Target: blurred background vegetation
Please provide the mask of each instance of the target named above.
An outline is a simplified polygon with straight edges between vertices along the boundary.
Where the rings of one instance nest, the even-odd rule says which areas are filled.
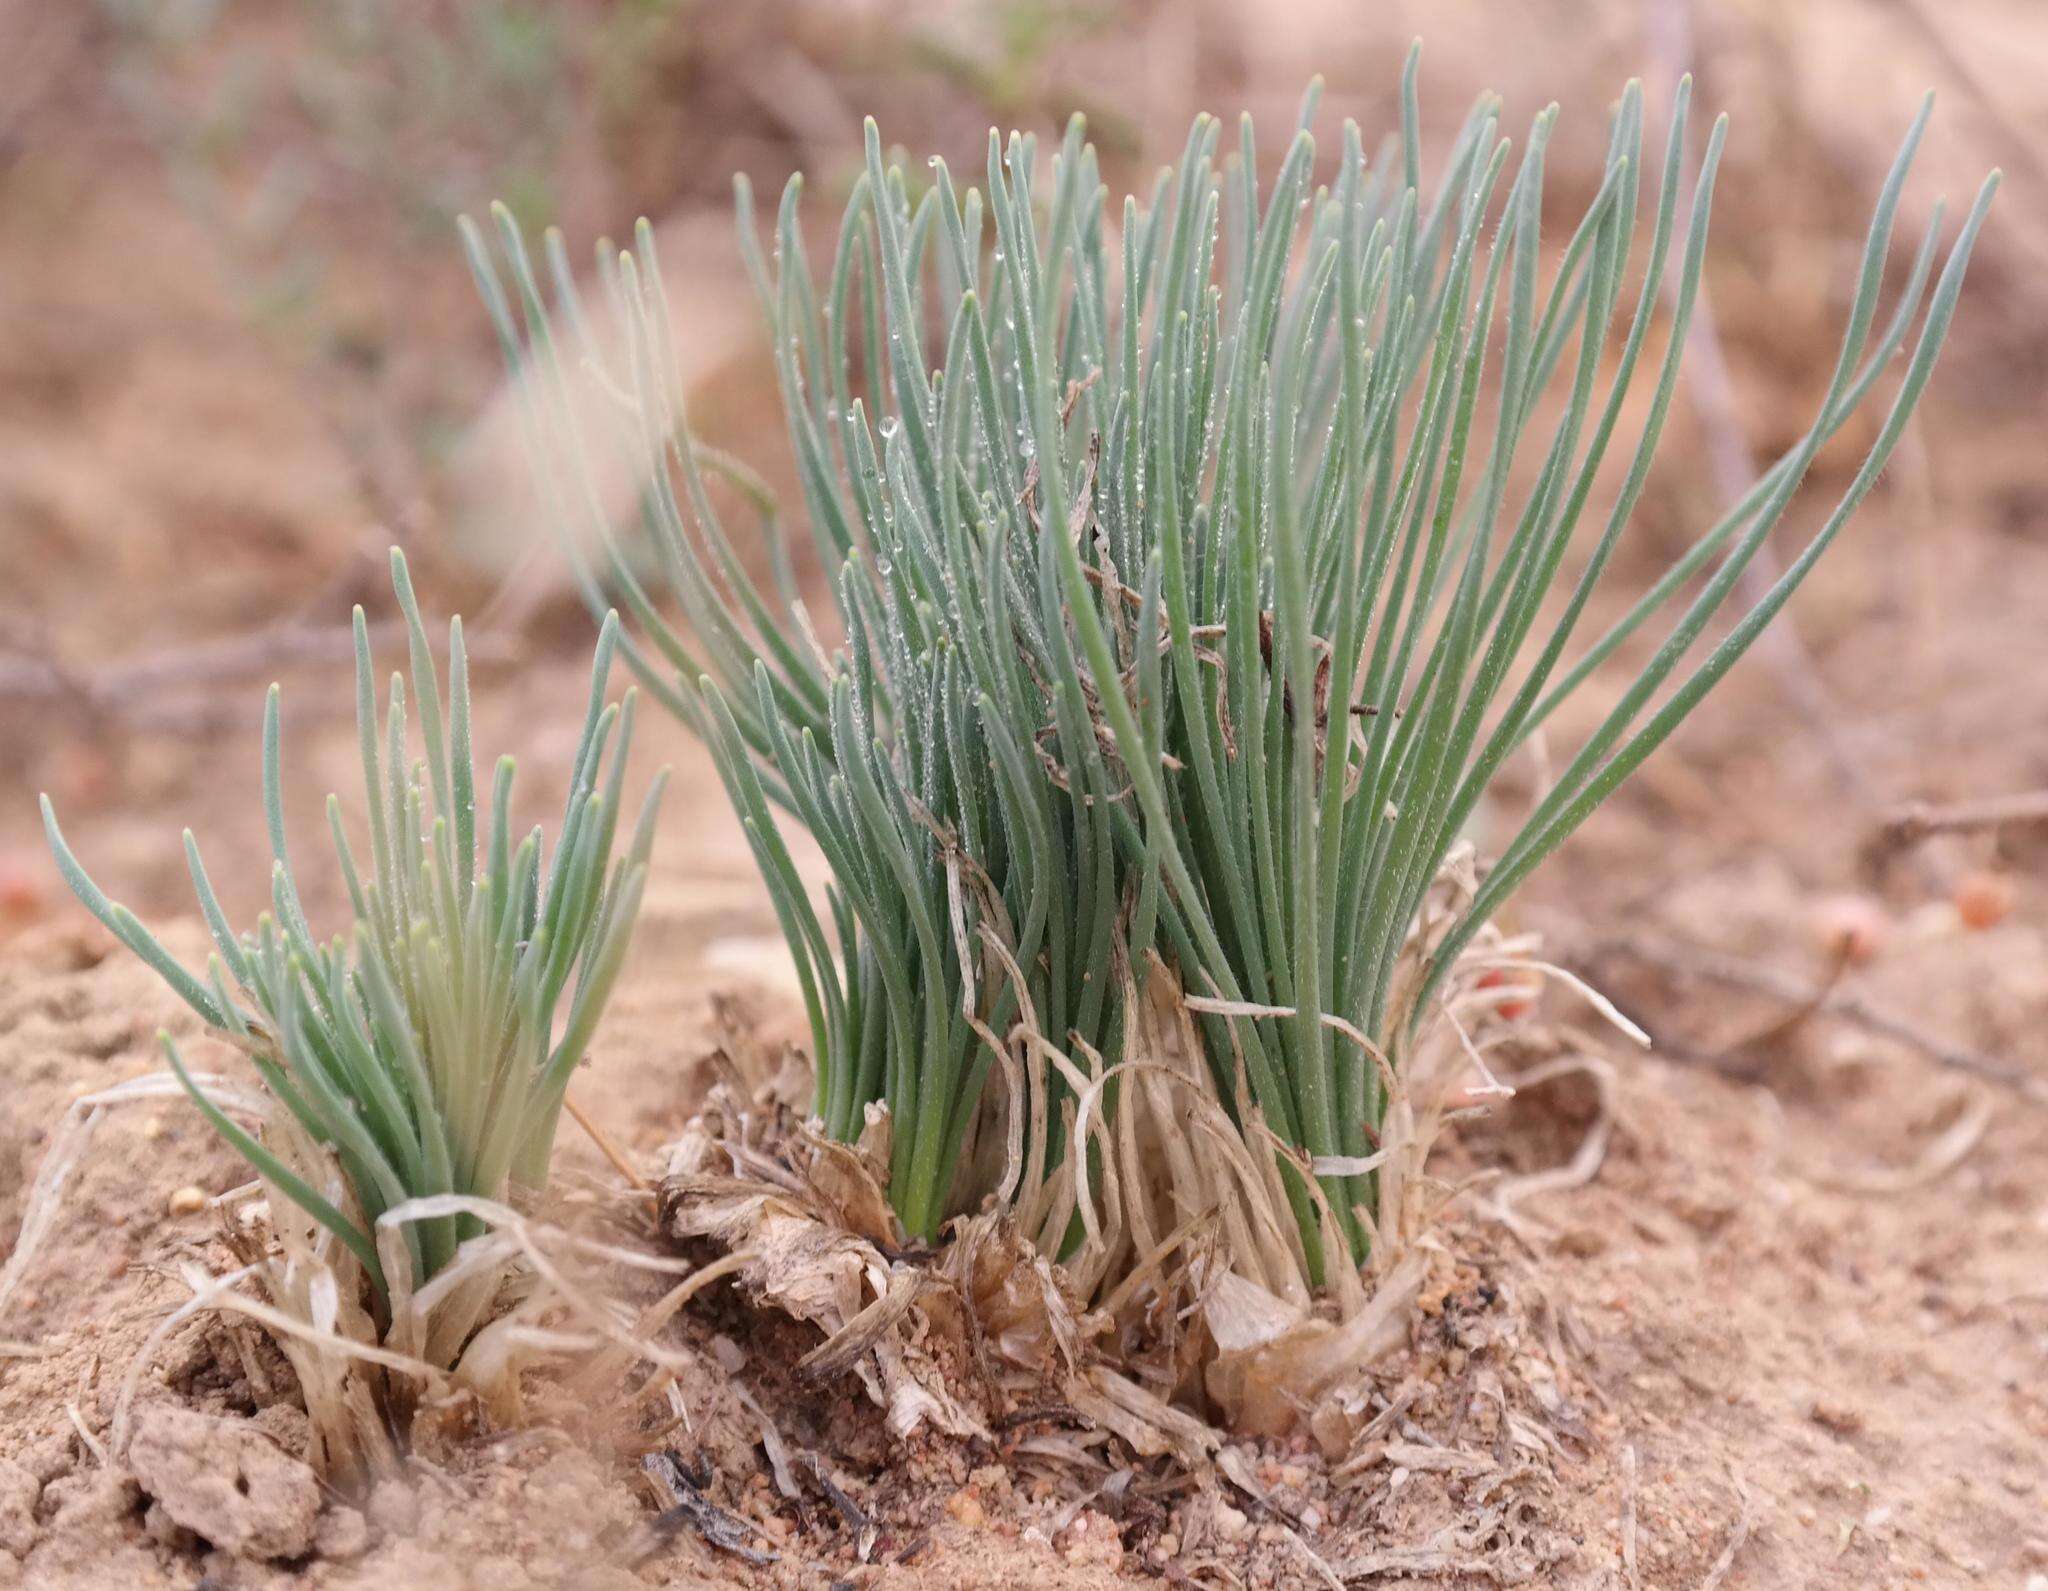
[[[1371,142],[1393,122],[1401,53],[1422,35],[1425,126],[1451,127],[1479,89],[1500,90],[1510,135],[1553,98],[1566,107],[1551,162],[1556,203],[1581,204],[1620,85],[1640,74],[1659,116],[1680,70],[1695,71],[1702,105],[1734,116],[1707,279],[1717,329],[1632,534],[1637,575],[1670,557],[1802,423],[1825,383],[1869,195],[1925,87],[1943,100],[1901,223],[1910,235],[1941,191],[1960,201],[1993,163],[2010,175],[1932,398],[1863,523],[1793,608],[1793,637],[1730,687],[1562,869],[1558,898],[1651,897],[1679,870],[1789,852],[1806,888],[1849,881],[1861,826],[1896,801],[2048,785],[2045,737],[2009,733],[2025,680],[2047,677],[2048,471],[2038,439],[2048,375],[2047,11],[2032,0],[1404,0],[1370,7],[1336,0],[509,0],[14,0],[0,8],[9,84],[0,98],[0,623],[0,855],[36,867],[31,792],[49,786],[70,811],[105,809],[111,843],[175,897],[177,860],[125,817],[206,794],[216,743],[239,747],[268,674],[325,654],[294,639],[378,600],[382,548],[405,543],[435,604],[480,615],[503,657],[569,659],[588,631],[528,543],[519,463],[478,443],[503,376],[454,239],[453,217],[503,197],[528,224],[560,223],[577,251],[648,214],[662,231],[701,426],[780,483],[790,479],[769,367],[731,234],[731,176],[744,171],[769,205],[792,169],[807,172],[811,243],[825,247],[871,111],[890,143],[976,170],[991,123],[1049,132],[1084,111],[1113,185],[1146,189],[1198,108],[1259,118],[1270,158],[1311,74],[1327,79],[1323,127],[1355,115]],[[1865,439],[1846,435],[1819,471],[1811,512]]]

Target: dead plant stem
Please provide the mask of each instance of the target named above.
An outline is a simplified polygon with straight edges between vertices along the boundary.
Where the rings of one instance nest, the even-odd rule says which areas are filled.
[[[1695,979],[1750,992],[1850,1024],[1919,1053],[1937,1064],[1995,1082],[2038,1104],[2048,1105],[2048,1081],[2024,1068],[1936,1036],[1878,1008],[1856,991],[1836,987],[1817,989],[1793,974],[1700,947],[1638,935],[1592,941],[1580,948],[1579,959],[1597,961],[1618,955],[1682,978]]]

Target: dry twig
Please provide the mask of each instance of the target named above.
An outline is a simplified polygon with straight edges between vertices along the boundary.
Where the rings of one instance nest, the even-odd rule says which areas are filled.
[[[749,1522],[709,1501],[671,1450],[645,1457],[642,1466],[656,1490],[672,1501],[666,1508],[644,1527],[630,1556],[643,1560],[675,1533],[687,1528],[714,1549],[737,1557],[757,1567],[777,1562],[780,1554],[760,1551],[746,1544],[760,1534]]]
[[[1717,1591],[1724,1581],[1750,1534],[1754,1510],[1753,1498],[1739,1475],[1731,1469],[1730,1480],[1740,1501],[1739,1512],[1726,1544],[1700,1585],[1699,1591]]]
[[[565,1110],[609,1163],[628,1183],[641,1192],[651,1194],[652,1185],[611,1138],[577,1103],[572,1096],[565,1093],[563,1101]]]
[[[353,657],[355,643],[348,625],[327,627],[284,627],[180,647],[79,670],[47,656],[0,656],[0,705],[65,704],[95,722],[115,721],[137,729],[181,731],[218,723],[222,712],[211,693],[215,686],[292,667],[335,663]],[[503,637],[470,637],[468,645],[471,663],[507,661],[512,649]],[[371,645],[376,648],[405,645],[407,626],[397,621],[371,629]]]
[[[2036,1103],[2048,1104],[2048,1081],[2023,1068],[1928,1033],[1873,1006],[1859,993],[1839,988],[1816,990],[1794,975],[1700,947],[1681,945],[1641,935],[1600,940],[1581,947],[1579,959],[1595,961],[1618,956],[1631,959],[1671,975],[1748,991],[1848,1023],[1917,1052],[1940,1065],[1992,1081]]]
[[[1566,1055],[1514,1076],[1510,1087],[1518,1095],[1561,1077],[1580,1074],[1591,1077],[1597,1090],[1598,1111],[1570,1159],[1561,1165],[1500,1181],[1485,1210],[1535,1252],[1537,1245],[1527,1220],[1515,1208],[1528,1197],[1583,1187],[1594,1179],[1604,1161],[1615,1123],[1615,1069],[1609,1061],[1593,1056]]]
[[[1993,832],[2026,827],[2048,828],[2048,789],[1938,805],[1915,801],[1892,811],[1863,845],[1863,865],[1872,878],[1880,877],[1902,852],[1936,835]]]
[[[1638,1461],[1635,1447],[1631,1444],[1623,1448],[1624,1493],[1622,1523],[1622,1550],[1623,1566],[1631,1591],[1639,1591],[1637,1494],[1638,1478]]]
[[[1996,1114],[1992,1096],[1978,1091],[1948,1128],[1939,1134],[1911,1164],[1901,1167],[1883,1167],[1850,1173],[1818,1172],[1808,1173],[1809,1181],[1838,1190],[1870,1195],[1895,1195],[1915,1191],[1937,1182],[1963,1162],[1979,1142]],[[1963,1089],[1976,1092],[1966,1083]]]

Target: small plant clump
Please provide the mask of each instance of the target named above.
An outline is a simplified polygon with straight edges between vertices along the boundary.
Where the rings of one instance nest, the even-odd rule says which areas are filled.
[[[249,1057],[265,1084],[257,1134],[238,1123],[215,1097],[248,1100],[192,1074],[168,1033],[161,1039],[170,1067],[198,1107],[259,1174],[285,1259],[266,1271],[276,1304],[324,1333],[381,1346],[439,1370],[450,1368],[500,1303],[508,1272],[502,1248],[463,1247],[485,1231],[478,1201],[528,1203],[542,1190],[568,1082],[585,1053],[621,968],[643,891],[664,774],[657,777],[621,853],[614,854],[635,702],[605,703],[617,622],[603,626],[559,836],[550,857],[539,826],[520,840],[512,832],[513,759],[498,761],[480,827],[467,660],[459,617],[451,622],[446,702],[403,557],[393,549],[390,572],[410,635],[411,688],[394,672],[382,724],[364,610],[354,610],[357,714],[370,842],[367,872],[345,833],[338,797],[328,796],[329,829],[353,914],[349,931],[324,942],[314,937],[287,854],[282,791],[279,688],[270,687],[263,727],[263,798],[272,855],[272,908],[242,935],[229,926],[189,829],[183,839],[194,887],[215,946],[203,978],[183,967],[132,913],[95,886],[66,844],[47,795],[41,802],[48,838],[66,880],[86,906],[222,1037]],[[317,1390],[338,1368],[317,1352],[297,1356],[317,1427],[325,1414]],[[408,697],[424,744],[424,762],[413,759]]]
[[[1558,252],[1544,234],[1544,168],[1557,108],[1539,114],[1515,160],[1491,96],[1476,105],[1432,184],[1425,184],[1411,56],[1400,131],[1373,158],[1347,123],[1328,185],[1315,186],[1314,91],[1265,194],[1250,121],[1219,168],[1217,121],[1198,116],[1176,168],[1113,207],[1077,118],[1048,163],[1031,136],[989,137],[984,188],[890,162],[873,121],[825,279],[814,280],[793,177],[763,259],[743,179],[740,241],[767,317],[810,535],[829,577],[839,639],[828,652],[795,593],[772,504],[749,475],[692,436],[652,229],[596,264],[626,355],[601,347],[558,234],[546,238],[552,312],[510,214],[497,212],[509,296],[481,231],[464,224],[473,266],[521,385],[539,478],[593,606],[619,601],[637,628],[621,645],[648,688],[709,743],[767,882],[805,992],[824,1130],[845,1141],[886,1120],[889,1199],[915,1236],[995,1195],[1054,1256],[1155,1255],[1145,1240],[1204,1213],[1185,1185],[1145,1210],[1212,1148],[1293,1213],[1286,1236],[1243,1226],[1242,1265],[1273,1235],[1311,1283],[1387,1257],[1408,1219],[1400,1161],[1436,1117],[1416,1089],[1462,1069],[1469,1031],[1519,995],[1489,922],[1518,887],[1681,723],[1791,597],[1882,472],[1932,373],[1997,176],[1985,183],[1938,275],[1939,209],[1883,322],[1877,319],[1900,194],[1929,113],[1922,107],[1878,196],[1835,369],[1811,426],[1742,499],[1591,643],[1573,650],[1645,486],[1671,405],[1703,268],[1725,119],[1687,170],[1688,82],[1654,160],[1635,84],[1615,110],[1601,183]],[[1591,675],[1667,611],[1669,627],[1482,872],[1464,839],[1504,767]],[[1817,454],[1861,409],[1913,340],[1862,467],[1780,578],[1687,665],[1797,495]],[[774,596],[752,579],[714,500],[723,479],[759,509],[778,577]],[[1142,1154],[1118,1115],[1155,1071],[1207,1098],[1153,1114]],[[820,915],[781,832],[792,820],[819,845],[832,876]],[[637,482],[637,538],[616,535],[598,484],[609,460]],[[1133,1222],[1108,1231],[1090,1180],[1113,1207],[1118,1180]],[[653,572],[687,623],[671,624],[647,584]]]

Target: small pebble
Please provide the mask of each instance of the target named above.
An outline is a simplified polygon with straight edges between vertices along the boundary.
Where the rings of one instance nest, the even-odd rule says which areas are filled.
[[[1097,1566],[1113,1572],[1121,1568],[1124,1555],[1118,1528],[1114,1521],[1090,1509],[1084,1509],[1070,1526],[1061,1550],[1068,1563]]]
[[[188,1185],[177,1189],[170,1194],[167,1203],[168,1212],[175,1217],[194,1215],[204,1210],[208,1202],[208,1196],[200,1187]]]
[[[1958,917],[1967,929],[1984,930],[1996,926],[2012,913],[2015,901],[2015,889],[2010,879],[2002,874],[1986,871],[1975,871],[1963,876],[1954,887],[1953,901]]]

